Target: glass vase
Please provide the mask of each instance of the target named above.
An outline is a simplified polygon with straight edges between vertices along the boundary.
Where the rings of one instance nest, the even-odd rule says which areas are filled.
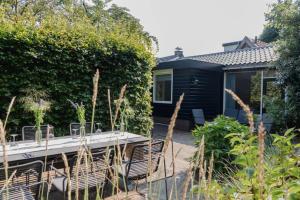
[[[42,136],[42,131],[39,129],[37,129],[35,133],[35,140],[38,145],[41,146]]]
[[[85,127],[86,126],[82,125],[80,127],[80,139],[82,142],[86,142],[86,137],[85,139],[86,134]]]

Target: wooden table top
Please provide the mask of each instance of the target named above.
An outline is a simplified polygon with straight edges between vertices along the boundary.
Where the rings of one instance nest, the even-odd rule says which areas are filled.
[[[74,138],[70,136],[58,137],[48,140],[48,145],[46,150],[46,141],[42,141],[40,146],[34,141],[23,141],[17,142],[16,146],[6,145],[7,154],[8,162],[20,161],[29,160],[35,160],[43,158],[47,155],[49,157],[62,154],[63,153],[68,154],[77,152],[79,148],[82,144],[86,144],[88,148],[93,149],[103,148],[112,146],[117,145],[121,145],[139,143],[145,142],[149,140],[149,139],[143,136],[130,133],[126,132],[122,133],[107,132],[103,132],[100,134],[95,134],[89,135],[85,137],[85,141],[80,140],[80,137]],[[0,150],[0,162],[3,162],[3,150],[1,145]]]

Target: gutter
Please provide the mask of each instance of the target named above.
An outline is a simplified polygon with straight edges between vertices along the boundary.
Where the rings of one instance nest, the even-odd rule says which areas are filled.
[[[253,64],[241,65],[237,65],[227,66],[223,67],[223,71],[231,71],[236,70],[251,69],[255,69],[260,68],[258,69],[267,68],[274,67],[274,64],[268,63],[264,64],[260,63],[262,64]]]

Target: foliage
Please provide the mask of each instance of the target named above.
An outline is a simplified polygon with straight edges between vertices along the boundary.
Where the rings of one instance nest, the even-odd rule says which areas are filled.
[[[266,25],[268,26],[265,26],[262,33],[259,37],[260,40],[265,42],[268,43],[274,42],[278,39],[279,35],[279,31],[274,27],[270,26]]]
[[[292,140],[295,136],[293,129],[289,129],[283,136],[277,135],[273,135],[273,141],[271,146],[267,148],[264,154],[265,160],[263,164],[265,172],[264,173],[263,193],[264,199],[299,199],[300,195],[300,168],[297,166],[300,159],[295,153],[296,148],[300,146],[292,143]],[[233,147],[230,153],[234,155],[236,160],[232,161],[240,167],[238,169],[233,176],[236,182],[231,184],[231,193],[238,197],[243,199],[249,197],[257,200],[259,196],[259,184],[262,184],[258,177],[258,161],[259,163],[258,154],[259,156],[258,137],[254,135],[242,133],[228,134],[225,138],[230,138],[230,141]]]
[[[299,58],[300,46],[300,34],[299,36],[300,28],[300,1],[298,0],[294,1],[290,0],[284,0],[274,4],[273,4],[271,12],[267,14],[268,26],[273,27],[278,30],[279,34],[278,39],[276,43],[276,47],[279,57],[276,66],[279,72],[278,78],[281,85],[285,87],[287,92],[288,110],[287,114],[289,125],[290,127],[295,126],[300,127],[300,62]]]
[[[229,139],[225,138],[226,135],[230,133],[242,133],[250,131],[247,126],[242,125],[235,120],[231,118],[222,115],[219,116],[211,122],[207,122],[202,126],[198,126],[193,130],[193,134],[196,138],[196,143],[198,146],[203,134],[205,139],[205,156],[208,160],[212,153],[213,152],[216,163],[215,164],[215,170],[224,171],[224,165],[229,162],[233,158],[229,154],[230,148],[230,144]]]
[[[233,133],[226,135],[232,146],[230,152],[234,157],[233,163],[238,167],[231,169],[231,174],[223,174],[223,177],[216,177],[213,180],[204,178],[196,186],[192,185],[192,192],[197,193],[201,198],[199,199],[291,199],[291,200],[300,198],[300,171],[299,164],[300,158],[296,153],[296,149],[300,148],[300,144],[295,145],[292,141],[295,136],[294,129],[289,129],[281,136],[276,134],[272,135],[272,142],[270,146],[263,145],[265,150],[261,151],[259,140],[264,141],[263,137],[259,138],[261,136],[254,134],[250,134],[249,132],[237,133]],[[205,175],[211,170],[204,168],[204,176]],[[204,161],[204,166],[206,167],[206,161]],[[259,158],[263,158],[262,162]],[[262,168],[258,168],[261,164]],[[263,168],[263,172],[259,170]],[[260,194],[260,188],[262,189]]]
[[[129,103],[128,99],[125,98],[122,102],[120,109],[120,118],[119,122],[120,130],[123,131],[127,131],[128,123],[129,119],[133,117],[134,113],[134,112]]]
[[[283,131],[286,127],[285,116],[285,110],[286,110],[284,101],[281,97],[281,96],[276,95],[278,96],[271,96],[273,97],[265,96],[264,98],[264,102],[266,110],[266,113],[271,116],[273,120],[272,129],[279,133]]]
[[[134,117],[130,118],[128,124],[129,131],[140,134],[149,134],[152,126],[151,117],[150,91],[151,83],[151,70],[155,63],[152,48],[152,37],[144,31],[138,20],[134,18],[125,10],[116,6],[109,10],[105,2],[95,0],[93,5],[85,5],[84,1],[18,1],[18,7],[11,1],[7,4],[2,2],[0,8],[0,66],[1,70],[0,79],[0,113],[4,113],[5,104],[10,96],[25,97],[24,89],[34,89],[47,92],[52,102],[52,111],[44,120],[56,127],[66,127],[59,132],[66,133],[68,124],[75,120],[74,111],[66,100],[71,99],[75,102],[83,102],[88,116],[92,111],[91,99],[92,93],[92,77],[97,68],[101,72],[101,77],[95,115],[95,121],[99,121],[104,130],[110,127],[109,113],[107,95],[107,88],[111,89],[112,100],[117,97],[120,89],[124,84],[128,85],[126,96],[134,112]],[[21,105],[17,104],[12,113],[14,120],[10,121],[11,125],[20,127],[28,124],[33,120],[31,116],[24,115],[24,109]],[[116,12],[124,14],[119,18]],[[126,16],[126,20],[122,18]]]
[[[40,131],[42,123],[44,122],[44,118],[46,113],[50,108],[50,102],[44,100],[41,98],[45,98],[47,96],[44,92],[40,91],[32,90],[33,91],[27,90],[26,92],[26,96],[21,99],[21,101],[22,103],[23,101],[25,110],[33,113],[34,115],[35,125],[36,129]]]
[[[86,111],[84,106],[81,102],[81,104],[75,103],[70,100],[69,101],[74,108],[75,108],[77,116],[77,118],[79,122],[81,127],[84,127],[86,123],[85,114]]]

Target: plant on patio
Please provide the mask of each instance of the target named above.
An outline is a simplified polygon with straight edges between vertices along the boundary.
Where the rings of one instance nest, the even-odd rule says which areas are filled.
[[[233,164],[237,166],[231,170],[231,174],[224,174],[223,177],[215,177],[214,180],[210,180],[211,174],[211,169],[206,165],[208,158],[203,160],[195,166],[200,166],[202,179],[199,184],[192,187],[194,192],[200,197],[204,199],[300,199],[300,170],[299,166],[300,158],[295,149],[300,148],[300,144],[295,144],[291,141],[295,138],[295,129],[288,129],[282,136],[274,134],[271,139],[271,144],[267,146],[265,137],[266,133],[262,123],[261,123],[258,129],[258,133],[252,133],[249,129],[244,132],[239,132],[227,134],[225,138],[230,140],[231,147],[229,153],[234,156]],[[199,147],[204,148],[204,143],[203,141]],[[239,100],[240,106],[244,103]],[[203,150],[199,152],[205,152]]]
[[[43,100],[43,98],[47,98],[47,94],[46,93],[42,91],[32,90],[27,90],[26,93],[26,97],[23,97],[20,101],[24,103],[25,110],[34,114],[35,126],[36,130],[35,137],[35,141],[39,144],[40,144],[42,139],[42,135],[41,126],[44,121],[45,113],[50,109],[50,105],[51,105],[49,101]]]
[[[203,135],[205,139],[205,158],[208,159],[213,152],[215,160],[215,170],[224,171],[227,164],[229,164],[232,159],[232,155],[229,154],[230,148],[230,143],[229,139],[225,138],[226,135],[230,133],[244,133],[249,132],[249,127],[242,125],[234,119],[221,115],[214,119],[214,121],[205,123],[204,126],[198,126],[194,129],[192,133],[196,138],[196,144],[198,146]]]

